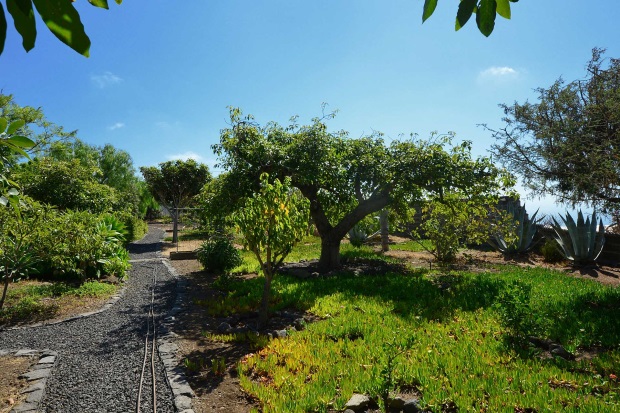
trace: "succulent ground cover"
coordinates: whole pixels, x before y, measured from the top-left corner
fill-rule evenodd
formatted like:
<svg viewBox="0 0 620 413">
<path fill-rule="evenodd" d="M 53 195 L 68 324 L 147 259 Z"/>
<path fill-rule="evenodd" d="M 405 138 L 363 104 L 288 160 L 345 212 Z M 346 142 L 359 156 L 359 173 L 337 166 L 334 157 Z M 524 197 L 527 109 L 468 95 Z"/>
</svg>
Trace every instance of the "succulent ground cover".
<svg viewBox="0 0 620 413">
<path fill-rule="evenodd" d="M 419 397 L 420 405 L 429 411 L 485 411 L 492 412 L 543 411 L 573 411 L 604 412 L 619 409 L 620 323 L 615 315 L 620 307 L 620 290 L 582 277 L 594 278 L 585 269 L 583 274 L 536 266 L 538 259 L 531 256 L 507 264 L 498 256 L 467 251 L 461 266 L 453 270 L 429 268 L 417 246 L 402 243 L 390 257 L 378 254 L 371 248 L 342 247 L 345 266 L 340 272 L 308 277 L 278 276 L 274 279 L 272 307 L 277 312 L 269 331 L 287 327 L 287 338 L 262 339 L 218 331 L 223 322 L 238 330 L 252 321 L 247 315 L 256 309 L 260 300 L 261 279 L 253 275 L 235 276 L 223 283 L 211 275 L 200 272 L 199 264 L 192 261 L 172 263 L 204 289 L 194 289 L 193 307 L 203 313 L 191 323 L 181 320 L 185 357 L 181 362 L 190 373 L 198 395 L 195 405 L 197 413 L 234 405 L 237 412 L 261 411 L 268 412 L 340 411 L 354 392 L 376 396 L 388 387 L 393 394 L 402 393 Z M 318 247 L 310 237 L 291 253 L 290 261 L 309 260 L 318 257 Z M 562 346 L 574 359 L 563 359 L 539 343 L 549 340 Z M 598 269 L 594 273 L 599 279 L 618 280 L 618 273 L 612 268 Z M 304 328 L 293 327 L 288 315 L 306 315 Z M 256 265 L 247 260 L 238 270 L 251 271 Z M 388 364 L 391 380 L 385 379 Z M 423 264 L 412 267 L 411 260 Z"/>
</svg>

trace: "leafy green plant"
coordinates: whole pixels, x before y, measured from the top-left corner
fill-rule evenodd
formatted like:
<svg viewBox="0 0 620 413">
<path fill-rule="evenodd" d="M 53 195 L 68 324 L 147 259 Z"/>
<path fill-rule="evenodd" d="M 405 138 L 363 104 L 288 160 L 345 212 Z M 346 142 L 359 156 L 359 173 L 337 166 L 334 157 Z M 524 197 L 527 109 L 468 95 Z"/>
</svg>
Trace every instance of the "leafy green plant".
<svg viewBox="0 0 620 413">
<path fill-rule="evenodd" d="M 10 283 L 19 279 L 28 277 L 30 273 L 36 272 L 39 259 L 35 252 L 35 239 L 30 228 L 31 225 L 36 225 L 36 218 L 33 219 L 29 216 L 24 216 L 20 212 L 18 208 L 8 208 L 0 205 L 0 229 L 0 278 L 3 283 L 3 291 L 0 300 L 0 309 L 2 309 L 5 301 L 8 288 Z"/>
<path fill-rule="evenodd" d="M 557 242 L 552 238 L 546 238 L 544 242 L 540 248 L 541 253 L 545 262 L 553 263 L 562 262 L 565 258 L 559 248 L 560 248 Z"/>
<path fill-rule="evenodd" d="M 555 238 L 565 257 L 576 265 L 588 264 L 596 261 L 602 251 L 605 241 L 605 229 L 601 218 L 597 229 L 597 220 L 596 211 L 593 212 L 592 216 L 585 219 L 581 210 L 578 213 L 577 223 L 567 211 L 566 217 L 559 216 L 566 227 L 565 231 L 554 217 L 552 226 L 556 234 Z"/>
<path fill-rule="evenodd" d="M 214 236 L 203 243 L 196 251 L 198 260 L 206 270 L 218 274 L 224 274 L 228 273 L 234 268 L 241 265 L 242 261 L 239 251 L 226 236 Z"/>
<path fill-rule="evenodd" d="M 390 341 L 384 342 L 382 346 L 383 352 L 383 357 L 377 361 L 381 363 L 382 367 L 379 373 L 379 376 L 375 378 L 376 384 L 374 391 L 380 402 L 380 406 L 383 412 L 390 412 L 390 401 L 392 396 L 398 389 L 398 382 L 395 376 L 395 369 L 397 365 L 396 359 L 411 348 L 414 342 L 414 337 L 409 337 L 404 340 L 401 338 L 394 336 Z"/>
<path fill-rule="evenodd" d="M 449 263 L 455 261 L 458 250 L 468 244 L 479 244 L 487 240 L 493 224 L 487 219 L 490 209 L 485 204 L 486 199 L 461 199 L 458 194 L 446 194 L 443 200 L 430 201 L 422 208 L 423 216 L 423 222 L 417 232 L 425 234 L 431 242 L 432 246 L 428 251 L 441 263 Z M 423 247 L 428 244 L 420 243 Z"/>
<path fill-rule="evenodd" d="M 197 361 L 191 360 L 188 358 L 183 359 L 183 364 L 188 371 L 194 373 L 200 372 L 200 371 L 204 369 L 205 365 L 205 360 L 199 357 Z"/>
<path fill-rule="evenodd" d="M 537 226 L 543 218 L 536 219 L 538 210 L 530 217 L 527 216 L 525 205 L 521 206 L 509 202 L 507 212 L 512 221 L 510 227 L 501 232 L 499 232 L 492 236 L 489 242 L 495 249 L 506 255 L 522 253 L 529 251 L 534 245 L 533 241 L 537 231 Z"/>
<path fill-rule="evenodd" d="M 308 226 L 309 202 L 296 189 L 291 186 L 291 180 L 288 176 L 283 182 L 276 178 L 272 185 L 269 181 L 269 175 L 265 173 L 260 176 L 261 188 L 260 193 L 255 193 L 253 197 L 247 200 L 239 212 L 235 214 L 235 220 L 244 237 L 246 247 L 253 252 L 259 262 L 265 278 L 263 293 L 259 315 L 259 325 L 264 325 L 267 320 L 271 283 L 276 272 L 297 242 L 302 239 Z"/>
<path fill-rule="evenodd" d="M 226 370 L 226 362 L 224 357 L 219 357 L 211 360 L 211 366 L 210 368 L 212 373 L 220 376 L 225 374 Z"/>
<path fill-rule="evenodd" d="M 533 318 L 533 312 L 530 304 L 531 290 L 531 286 L 519 281 L 515 281 L 509 283 L 503 291 L 499 295 L 494 307 L 498 314 L 502 325 L 509 329 L 517 336 L 522 338 L 531 335 L 535 335 L 536 325 Z"/>
</svg>

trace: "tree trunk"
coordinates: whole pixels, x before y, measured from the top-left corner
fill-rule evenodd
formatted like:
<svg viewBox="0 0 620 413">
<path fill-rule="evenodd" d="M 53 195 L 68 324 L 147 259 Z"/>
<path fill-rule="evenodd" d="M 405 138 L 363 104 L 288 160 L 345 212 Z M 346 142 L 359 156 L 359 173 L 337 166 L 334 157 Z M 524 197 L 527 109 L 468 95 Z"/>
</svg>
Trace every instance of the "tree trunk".
<svg viewBox="0 0 620 413">
<path fill-rule="evenodd" d="M 259 313 L 258 328 L 261 329 L 265 327 L 267 323 L 269 316 L 269 309 L 270 287 L 273 276 L 272 274 L 268 274 L 268 271 L 263 271 L 265 279 L 262 297 Z"/>
<path fill-rule="evenodd" d="M 173 210 L 174 212 L 172 213 L 173 217 L 173 236 L 172 243 L 174 244 L 178 243 L 178 208 L 174 208 Z"/>
<path fill-rule="evenodd" d="M 10 283 L 12 277 L 11 276 L 12 274 L 5 273 L 4 286 L 2 296 L 0 300 L 0 310 L 2 309 L 4 304 L 7 293 L 8 287 Z"/>
<path fill-rule="evenodd" d="M 319 261 L 319 269 L 328 271 L 330 270 L 337 269 L 340 265 L 340 251 L 339 251 L 341 239 L 334 236 L 327 235 L 322 237 L 321 242 L 321 253 Z"/>
<path fill-rule="evenodd" d="M 380 225 L 381 241 L 382 251 L 385 252 L 389 251 L 389 226 L 388 213 L 387 209 L 383 209 L 380 214 Z"/>
</svg>

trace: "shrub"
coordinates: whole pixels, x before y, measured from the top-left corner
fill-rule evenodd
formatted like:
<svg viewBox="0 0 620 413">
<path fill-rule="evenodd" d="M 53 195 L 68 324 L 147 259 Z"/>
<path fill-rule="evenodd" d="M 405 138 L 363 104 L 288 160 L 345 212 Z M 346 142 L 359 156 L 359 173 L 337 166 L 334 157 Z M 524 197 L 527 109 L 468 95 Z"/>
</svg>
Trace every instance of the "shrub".
<svg viewBox="0 0 620 413">
<path fill-rule="evenodd" d="M 208 271 L 218 274 L 227 273 L 242 263 L 241 257 L 239 252 L 234 246 L 229 239 L 223 236 L 215 236 L 204 242 L 197 250 L 197 259 L 204 267 Z"/>
<path fill-rule="evenodd" d="M 502 325 L 510 330 L 518 337 L 526 337 L 531 335 L 535 335 L 537 326 L 530 304 L 530 299 L 532 287 L 528 284 L 518 281 L 511 281 L 499 295 L 494 307 L 498 314 Z"/>
<path fill-rule="evenodd" d="M 50 277 L 82 282 L 89 278 L 98 278 L 104 275 L 113 273 L 120 278 L 124 277 L 126 271 L 129 267 L 128 256 L 119 232 L 111 229 L 113 225 L 121 225 L 117 222 L 112 223 L 109 216 L 100 216 L 84 211 L 77 212 L 68 210 L 63 212 L 35 203 L 21 213 L 39 224 L 31 226 L 29 230 L 36 241 L 34 245 L 34 253 L 37 257 L 37 269 L 43 278 Z M 106 225 L 106 219 L 111 223 Z"/>
<path fill-rule="evenodd" d="M 113 215 L 124 224 L 126 232 L 127 230 L 126 239 L 127 243 L 143 238 L 148 231 L 148 224 L 143 220 L 128 211 L 122 212 L 115 212 Z"/>
<path fill-rule="evenodd" d="M 555 263 L 563 261 L 565 259 L 564 256 L 560 250 L 558 244 L 554 239 L 546 238 L 545 241 L 540 248 L 540 251 L 543 257 L 545 262 L 551 263 Z"/>
<path fill-rule="evenodd" d="M 59 161 L 49 158 L 38 158 L 27 163 L 21 164 L 12 171 L 12 178 L 21 184 L 23 192 L 27 195 L 40 202 L 53 205 L 62 210 L 72 210 L 89 211 L 93 213 L 99 213 L 122 210 L 126 204 L 117 190 L 106 185 L 98 183 L 95 178 L 100 172 L 97 168 L 81 164 L 79 160 L 75 159 L 71 161 Z"/>
</svg>

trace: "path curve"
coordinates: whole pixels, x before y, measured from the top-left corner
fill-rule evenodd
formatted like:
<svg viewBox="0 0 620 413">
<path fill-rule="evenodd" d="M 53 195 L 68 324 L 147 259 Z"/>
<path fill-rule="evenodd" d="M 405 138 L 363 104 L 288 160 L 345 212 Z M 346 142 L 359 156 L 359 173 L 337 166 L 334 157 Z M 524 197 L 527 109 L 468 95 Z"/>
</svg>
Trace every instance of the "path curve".
<svg viewBox="0 0 620 413">
<path fill-rule="evenodd" d="M 174 304 L 176 291 L 175 279 L 159 257 L 160 243 L 163 233 L 162 229 L 150 228 L 149 233 L 141 240 L 130 245 L 130 256 L 134 263 L 130 272 L 125 293 L 121 299 L 106 311 L 87 317 L 52 325 L 0 332 L 0 349 L 49 349 L 57 352 L 58 356 L 51 375 L 47 381 L 45 395 L 40 406 L 40 411 L 50 413 L 124 413 L 135 411 L 139 381 L 144 353 L 144 344 L 147 327 L 146 321 L 151 300 L 152 273 L 156 270 L 158 282 L 155 291 L 154 313 L 157 321 L 162 320 Z M 175 413 L 173 395 L 167 382 L 161 360 L 156 357 L 156 375 L 158 395 L 157 413 Z M 152 413 L 152 400 L 143 396 L 142 413 Z M 151 383 L 150 371 L 146 373 L 145 382 Z"/>
</svg>

